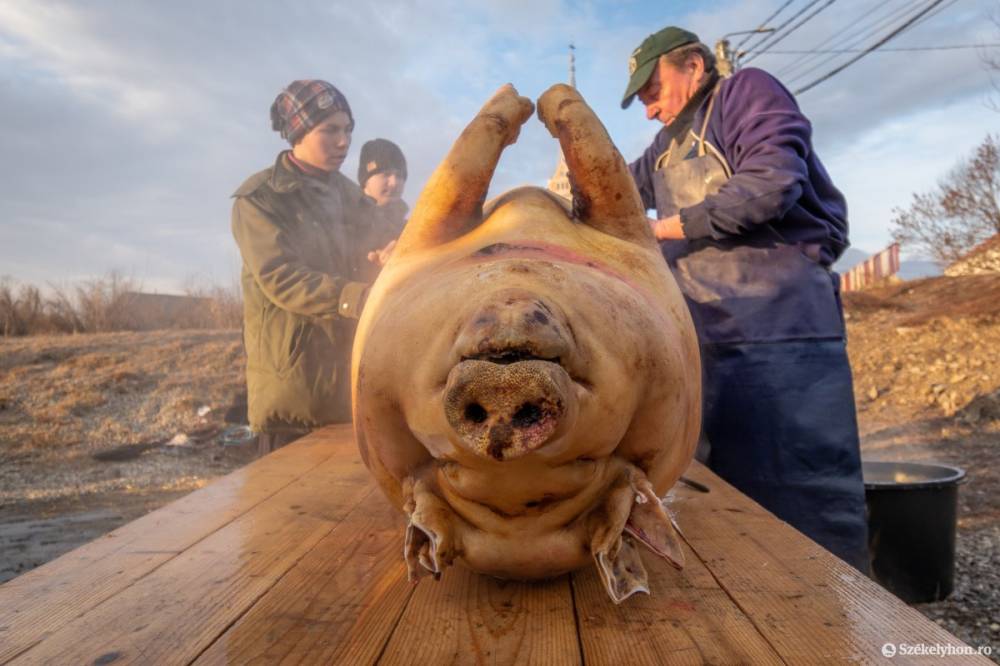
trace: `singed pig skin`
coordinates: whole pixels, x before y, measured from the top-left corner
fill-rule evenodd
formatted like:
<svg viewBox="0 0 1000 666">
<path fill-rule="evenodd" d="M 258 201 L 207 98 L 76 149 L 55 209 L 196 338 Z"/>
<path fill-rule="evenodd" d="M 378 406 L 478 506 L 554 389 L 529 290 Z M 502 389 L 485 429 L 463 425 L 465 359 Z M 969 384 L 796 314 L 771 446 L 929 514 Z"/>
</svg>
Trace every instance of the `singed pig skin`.
<svg viewBox="0 0 1000 666">
<path fill-rule="evenodd" d="M 506 85 L 484 106 L 430 180 L 392 258 L 373 287 L 360 322 L 354 349 L 354 418 L 361 456 L 390 500 L 411 517 L 406 554 L 413 573 L 422 567 L 437 576 L 453 560 L 478 571 L 508 578 L 539 578 L 560 574 L 594 562 L 612 572 L 614 559 L 632 552 L 628 535 L 622 540 L 632 502 L 667 492 L 692 458 L 700 417 L 700 363 L 694 331 L 684 301 L 647 227 L 632 180 L 599 122 L 573 89 L 555 86 L 540 101 L 542 121 L 561 140 L 575 187 L 575 207 L 538 188 L 517 188 L 479 209 L 501 149 L 514 140 L 532 105 Z M 644 587 L 642 581 L 605 581 L 615 602 Z M 659 512 L 651 518 L 668 542 L 675 537 Z"/>
</svg>

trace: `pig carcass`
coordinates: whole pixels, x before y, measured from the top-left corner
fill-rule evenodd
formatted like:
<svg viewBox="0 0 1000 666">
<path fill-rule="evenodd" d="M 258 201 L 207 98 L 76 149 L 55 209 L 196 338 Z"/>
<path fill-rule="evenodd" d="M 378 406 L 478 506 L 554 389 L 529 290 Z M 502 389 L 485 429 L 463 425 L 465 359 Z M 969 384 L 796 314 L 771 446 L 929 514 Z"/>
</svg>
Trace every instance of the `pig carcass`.
<svg viewBox="0 0 1000 666">
<path fill-rule="evenodd" d="M 404 553 L 411 579 L 440 572 L 453 562 L 500 578 L 529 579 L 552 577 L 594 562 L 614 602 L 648 589 L 637 541 L 680 568 L 684 556 L 673 526 L 659 499 L 678 479 L 692 457 L 700 422 L 701 363 L 693 326 L 681 294 L 661 256 L 627 167 L 599 120 L 573 87 L 555 85 L 538 100 L 538 117 L 561 144 L 573 186 L 573 205 L 540 188 L 520 187 L 482 205 L 502 149 L 514 142 L 534 105 L 508 84 L 495 93 L 461 134 L 422 192 L 392 257 L 371 290 L 355 339 L 352 374 L 355 431 L 362 458 L 391 502 L 408 516 Z"/>
</svg>

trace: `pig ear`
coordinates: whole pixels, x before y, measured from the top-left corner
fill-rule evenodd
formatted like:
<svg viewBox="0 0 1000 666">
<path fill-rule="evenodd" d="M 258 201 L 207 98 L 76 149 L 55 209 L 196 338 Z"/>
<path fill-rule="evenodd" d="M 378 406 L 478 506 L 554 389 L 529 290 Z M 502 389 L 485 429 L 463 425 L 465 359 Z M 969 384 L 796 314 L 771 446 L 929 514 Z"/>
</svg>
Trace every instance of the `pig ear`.
<svg viewBox="0 0 1000 666">
<path fill-rule="evenodd" d="M 548 89 L 538 100 L 538 115 L 552 136 L 558 138 L 566 161 L 573 190 L 574 210 L 581 221 L 608 234 L 644 245 L 656 248 L 656 241 L 648 225 L 639 194 L 626 164 L 598 118 L 575 89 L 562 83 Z"/>
<path fill-rule="evenodd" d="M 410 219 L 393 254 L 402 255 L 412 250 L 445 243 L 468 232 L 482 221 L 482 207 L 495 169 L 503 149 L 516 141 L 520 128 L 531 115 L 534 107 L 530 100 L 520 96 L 510 83 L 499 89 L 483 107 L 458 138 L 445 158 L 432 175 L 416 203 Z"/>
</svg>

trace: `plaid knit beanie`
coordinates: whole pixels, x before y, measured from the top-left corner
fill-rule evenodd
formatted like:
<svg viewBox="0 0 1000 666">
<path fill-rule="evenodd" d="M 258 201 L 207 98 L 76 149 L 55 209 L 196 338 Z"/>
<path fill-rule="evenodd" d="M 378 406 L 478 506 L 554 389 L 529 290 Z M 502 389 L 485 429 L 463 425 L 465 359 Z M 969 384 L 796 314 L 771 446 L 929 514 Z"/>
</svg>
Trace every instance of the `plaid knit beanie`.
<svg viewBox="0 0 1000 666">
<path fill-rule="evenodd" d="M 293 145 L 314 127 L 320 123 L 328 116 L 338 111 L 344 111 L 348 116 L 353 130 L 354 120 L 350 107 L 344 95 L 332 84 L 321 80 L 295 80 L 279 93 L 270 109 L 272 128 Z"/>
<path fill-rule="evenodd" d="M 407 176 L 407 169 L 405 157 L 398 145 L 385 139 L 378 138 L 367 142 L 362 146 L 359 160 L 358 183 L 363 189 L 369 177 L 375 174 L 384 172 L 390 169 L 396 169 L 405 180 Z"/>
</svg>

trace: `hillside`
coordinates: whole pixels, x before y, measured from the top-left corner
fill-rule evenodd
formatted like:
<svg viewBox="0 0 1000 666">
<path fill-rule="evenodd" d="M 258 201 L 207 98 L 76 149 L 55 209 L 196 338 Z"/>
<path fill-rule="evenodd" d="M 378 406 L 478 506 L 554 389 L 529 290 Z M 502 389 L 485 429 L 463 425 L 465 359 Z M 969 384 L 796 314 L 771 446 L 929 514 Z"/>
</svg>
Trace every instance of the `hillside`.
<svg viewBox="0 0 1000 666">
<path fill-rule="evenodd" d="M 937 277 L 849 294 L 845 298 L 849 337 L 848 347 L 855 376 L 855 389 L 864 458 L 876 460 L 934 461 L 959 466 L 967 470 L 968 480 L 960 489 L 955 591 L 945 602 L 923 605 L 920 610 L 972 645 L 997 645 L 1000 640 L 1000 369 L 1000 274 L 963 277 Z"/>
</svg>

